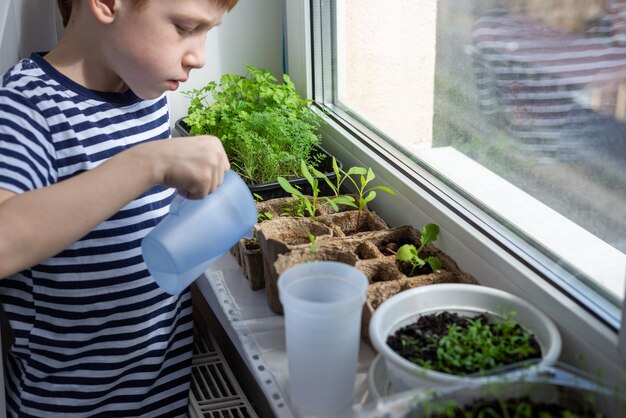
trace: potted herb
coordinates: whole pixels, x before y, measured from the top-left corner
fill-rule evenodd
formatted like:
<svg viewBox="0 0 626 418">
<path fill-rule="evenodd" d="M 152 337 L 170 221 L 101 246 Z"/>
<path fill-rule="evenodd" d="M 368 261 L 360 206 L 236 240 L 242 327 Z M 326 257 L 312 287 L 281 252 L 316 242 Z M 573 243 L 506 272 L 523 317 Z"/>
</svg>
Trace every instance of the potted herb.
<svg viewBox="0 0 626 418">
<path fill-rule="evenodd" d="M 191 100 L 187 116 L 177 122 L 176 127 L 184 135 L 210 134 L 220 138 L 233 168 L 244 180 L 253 192 L 261 194 L 266 199 L 281 196 L 283 191 L 276 182 L 277 177 L 283 177 L 297 184 L 305 183 L 299 176 L 300 161 L 303 160 L 322 171 L 327 171 L 332 178 L 330 155 L 320 147 L 320 137 L 316 134 L 321 118 L 310 108 L 310 101 L 301 97 L 287 74 L 283 75 L 284 83 L 279 83 L 269 71 L 246 65 L 248 75 L 224 74 L 219 83 L 211 82 L 202 88 L 184 92 Z"/>
<path fill-rule="evenodd" d="M 421 367 L 445 373 L 459 375 L 484 374 L 496 368 L 540 358 L 541 353 L 540 348 L 534 336 L 515 321 L 516 311 L 505 312 L 504 317 L 495 321 L 484 314 L 473 316 L 465 316 L 445 311 L 439 313 L 428 314 L 421 316 L 413 323 L 396 330 L 387 340 L 387 344 L 397 353 Z"/>
<path fill-rule="evenodd" d="M 391 383 L 396 390 L 404 390 L 416 388 L 439 388 L 457 384 L 476 384 L 488 380 L 487 374 L 493 373 L 505 365 L 496 358 L 495 352 L 490 352 L 489 342 L 482 341 L 486 350 L 482 354 L 481 364 L 493 366 L 476 370 L 463 369 L 464 365 L 478 362 L 476 356 L 477 346 L 467 350 L 471 356 L 463 356 L 462 342 L 484 332 L 486 326 L 482 319 L 476 324 L 476 316 L 484 315 L 487 323 L 500 324 L 514 336 L 513 340 L 499 339 L 510 357 L 516 361 L 520 359 L 513 354 L 525 334 L 517 334 L 518 329 L 532 334 L 538 346 L 540 359 L 537 363 L 539 367 L 552 365 L 558 358 L 561 348 L 561 338 L 556 326 L 549 317 L 526 301 L 509 293 L 484 286 L 461 284 L 434 284 L 410 289 L 396 294 L 381 304 L 373 314 L 369 326 L 369 333 L 372 344 L 384 359 Z M 416 359 L 419 355 L 418 349 L 407 359 L 396 349 L 404 343 L 395 341 L 396 333 L 419 322 L 420 318 L 444 312 L 467 317 L 472 326 L 446 328 L 441 332 L 447 339 L 440 343 L 438 339 L 434 347 L 435 355 L 438 350 L 461 364 L 460 369 L 449 367 L 437 370 L 434 363 L 439 361 L 437 356 L 425 359 Z M 507 312 L 515 312 L 514 320 L 507 316 Z M 423 334 L 436 333 L 432 329 Z M 465 331 L 469 335 L 458 335 Z M 414 328 L 412 335 L 418 335 Z"/>
</svg>

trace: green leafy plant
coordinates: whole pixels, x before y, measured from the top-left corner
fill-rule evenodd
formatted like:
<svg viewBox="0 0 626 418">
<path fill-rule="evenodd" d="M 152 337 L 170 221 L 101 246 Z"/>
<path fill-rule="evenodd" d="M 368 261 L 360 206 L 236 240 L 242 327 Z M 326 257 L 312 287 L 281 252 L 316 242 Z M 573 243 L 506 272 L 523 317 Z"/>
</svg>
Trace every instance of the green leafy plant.
<svg viewBox="0 0 626 418">
<path fill-rule="evenodd" d="M 442 264 L 438 257 L 432 256 L 422 259 L 419 255 L 422 250 L 429 244 L 433 242 L 438 238 L 439 230 L 439 226 L 435 224 L 428 224 L 423 227 L 420 238 L 420 247 L 418 248 L 411 244 L 402 245 L 398 250 L 396 254 L 397 260 L 411 263 L 412 267 L 410 274 L 412 275 L 416 268 L 429 264 L 432 270 L 435 271 L 441 268 Z"/>
<path fill-rule="evenodd" d="M 202 88 L 184 92 L 191 101 L 187 116 L 183 120 L 192 135 L 210 134 L 220 138 L 233 168 L 250 184 L 264 184 L 272 182 L 278 177 L 293 178 L 298 176 L 300 159 L 314 166 L 325 156 L 314 151 L 320 140 L 316 132 L 321 119 L 310 107 L 310 100 L 302 98 L 287 75 L 283 75 L 284 83 L 278 83 L 276 78 L 268 71 L 248 65 L 246 77 L 235 74 L 223 74 L 219 83 L 211 82 Z"/>
<path fill-rule="evenodd" d="M 418 336 L 405 334 L 400 334 L 400 342 L 403 349 L 413 353 L 409 360 L 422 367 L 442 372 L 463 375 L 487 371 L 502 366 L 534 358 L 541 355 L 532 335 L 513 320 L 516 312 L 510 310 L 502 320 L 489 322 L 483 314 L 473 318 L 466 318 L 465 325 L 461 326 L 455 323 L 449 325 L 446 334 L 441 336 L 430 333 L 422 333 Z M 429 356 L 421 356 L 420 353 L 436 353 L 436 360 L 431 360 Z"/>
<path fill-rule="evenodd" d="M 307 181 L 310 185 L 313 193 L 310 197 L 303 194 L 299 189 L 292 185 L 284 177 L 278 177 L 277 181 L 283 189 L 293 197 L 297 201 L 296 208 L 301 207 L 303 211 L 310 219 L 314 221 L 317 213 L 321 206 L 326 204 L 330 205 L 337 212 L 339 204 L 354 204 L 354 199 L 348 196 L 339 196 L 333 197 L 323 196 L 319 197 L 319 180 L 312 175 L 305 161 L 301 159 L 301 174 Z"/>
</svg>

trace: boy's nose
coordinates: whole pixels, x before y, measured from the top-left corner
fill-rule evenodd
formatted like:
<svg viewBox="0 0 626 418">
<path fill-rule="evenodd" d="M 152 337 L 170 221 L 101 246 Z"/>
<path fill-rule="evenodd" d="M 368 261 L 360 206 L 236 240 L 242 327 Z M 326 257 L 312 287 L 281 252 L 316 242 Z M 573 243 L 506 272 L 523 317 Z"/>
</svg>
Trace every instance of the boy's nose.
<svg viewBox="0 0 626 418">
<path fill-rule="evenodd" d="M 204 41 L 196 45 L 188 51 L 183 57 L 183 66 L 187 68 L 202 68 L 205 63 L 205 48 Z"/>
</svg>

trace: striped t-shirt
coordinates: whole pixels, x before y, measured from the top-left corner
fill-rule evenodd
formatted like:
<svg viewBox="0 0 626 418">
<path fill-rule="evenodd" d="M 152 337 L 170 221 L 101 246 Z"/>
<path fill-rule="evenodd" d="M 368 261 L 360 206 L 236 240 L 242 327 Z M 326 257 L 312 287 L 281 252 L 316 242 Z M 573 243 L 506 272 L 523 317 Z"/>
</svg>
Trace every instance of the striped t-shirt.
<svg viewBox="0 0 626 418">
<path fill-rule="evenodd" d="M 7 377 L 7 410 L 10 415 L 42 417 L 101 416 L 172 416 L 186 416 L 191 362 L 192 326 L 190 293 L 174 297 L 162 292 L 146 269 L 141 253 L 140 240 L 167 214 L 174 190 L 154 186 L 61 253 L 33 267 L 0 281 L 0 298 L 15 335 L 5 370 Z M 169 118 L 166 99 L 142 100 L 130 92 L 122 94 L 95 92 L 81 86 L 57 72 L 41 55 L 35 54 L 29 59 L 23 60 L 4 75 L 0 89 L 0 187 L 18 194 L 48 186 L 93 168 L 112 156 L 139 143 L 170 137 Z"/>
</svg>

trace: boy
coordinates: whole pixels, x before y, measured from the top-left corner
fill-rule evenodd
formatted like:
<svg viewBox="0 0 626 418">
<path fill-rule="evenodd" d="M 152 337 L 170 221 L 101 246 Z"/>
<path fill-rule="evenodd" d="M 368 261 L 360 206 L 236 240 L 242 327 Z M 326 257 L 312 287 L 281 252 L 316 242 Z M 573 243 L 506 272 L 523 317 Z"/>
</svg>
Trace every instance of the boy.
<svg viewBox="0 0 626 418">
<path fill-rule="evenodd" d="M 230 165 L 219 140 L 214 137 L 170 138 L 165 90 L 176 90 L 188 77 L 190 70 L 203 67 L 206 34 L 238 0 L 58 0 L 67 26 L 59 43 L 50 53 L 23 60 L 5 74 L 0 85 L 0 296 L 16 338 L 6 364 L 8 416 L 151 416 L 186 416 L 191 362 L 192 326 L 190 292 L 173 297 L 161 291 L 147 272 L 140 250 L 141 239 L 166 215 L 175 189 L 185 190 L 189 198 L 200 198 L 216 189 Z"/>
</svg>

